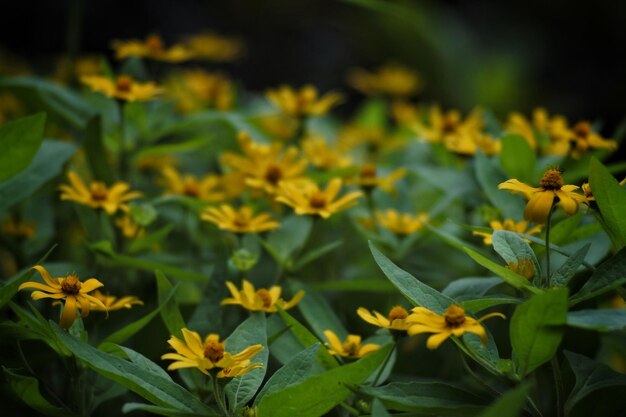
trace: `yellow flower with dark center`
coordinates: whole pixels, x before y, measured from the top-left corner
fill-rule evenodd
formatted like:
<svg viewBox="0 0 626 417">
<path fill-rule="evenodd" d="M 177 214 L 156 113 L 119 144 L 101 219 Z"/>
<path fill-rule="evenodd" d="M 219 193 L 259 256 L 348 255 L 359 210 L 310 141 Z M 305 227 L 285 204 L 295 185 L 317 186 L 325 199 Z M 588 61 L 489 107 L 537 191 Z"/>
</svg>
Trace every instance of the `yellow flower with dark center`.
<svg viewBox="0 0 626 417">
<path fill-rule="evenodd" d="M 61 327 L 68 329 L 75 320 L 77 313 L 77 309 L 80 309 L 82 317 L 86 317 L 92 308 L 93 304 L 106 311 L 106 306 L 97 298 L 88 293 L 104 285 L 93 277 L 81 283 L 76 274 L 70 274 L 65 277 L 52 278 L 47 270 L 42 265 L 37 265 L 32 268 L 39 272 L 46 284 L 42 284 L 37 282 L 25 282 L 20 285 L 18 289 L 33 288 L 38 290 L 31 293 L 31 299 L 36 300 L 46 298 L 50 298 L 54 300 L 66 300 L 61 313 L 60 322 Z"/>
<path fill-rule="evenodd" d="M 332 108 L 343 101 L 342 95 L 335 92 L 331 92 L 319 97 L 318 91 L 313 85 L 307 85 L 298 90 L 292 88 L 284 85 L 276 89 L 267 90 L 266 97 L 271 103 L 285 114 L 294 117 L 298 118 L 306 116 L 317 116 L 325 114 Z"/>
<path fill-rule="evenodd" d="M 325 190 L 321 190 L 314 182 L 308 182 L 300 184 L 295 184 L 291 182 L 281 182 L 276 201 L 283 203 L 292 207 L 297 215 L 317 215 L 325 219 L 338 212 L 357 204 L 358 198 L 362 197 L 362 193 L 358 191 L 351 192 L 337 199 L 342 186 L 342 180 L 338 178 L 334 178 L 328 184 Z"/>
<path fill-rule="evenodd" d="M 387 317 L 376 311 L 371 312 L 363 307 L 358 308 L 357 313 L 364 321 L 378 327 L 403 331 L 408 329 L 409 325 L 406 321 L 409 315 L 406 309 L 400 306 L 395 306 L 391 308 Z"/>
<path fill-rule="evenodd" d="M 304 291 L 299 291 L 290 301 L 286 301 L 281 298 L 282 288 L 279 286 L 273 286 L 268 289 L 263 288 L 255 289 L 252 283 L 244 279 L 242 282 L 242 289 L 238 290 L 236 286 L 231 282 L 227 280 L 226 284 L 231 294 L 231 297 L 223 299 L 221 305 L 240 305 L 250 311 L 262 311 L 272 313 L 277 312 L 277 306 L 284 310 L 292 308 L 301 300 L 304 295 Z"/>
<path fill-rule="evenodd" d="M 205 375 L 210 375 L 219 378 L 231 378 L 245 374 L 256 368 L 260 368 L 264 365 L 257 363 L 251 363 L 250 359 L 263 349 L 262 345 L 258 344 L 250 346 L 238 353 L 234 354 L 226 351 L 226 343 L 220 341 L 220 336 L 216 334 L 208 334 L 203 341 L 198 333 L 182 328 L 183 340 L 173 336 L 167 342 L 176 352 L 163 354 L 160 359 L 176 361 L 167 366 L 169 371 L 186 368 L 196 368 Z"/>
<path fill-rule="evenodd" d="M 427 339 L 427 348 L 431 350 L 435 349 L 441 345 L 445 340 L 452 336 L 460 337 L 466 332 L 475 334 L 481 337 L 484 344 L 487 339 L 487 334 L 481 322 L 488 318 L 495 317 L 507 318 L 502 314 L 497 312 L 488 314 L 477 320 L 471 317 L 465 315 L 465 309 L 454 304 L 451 304 L 443 315 L 436 314 L 436 313 L 423 307 L 416 307 L 412 309 L 412 312 L 406 320 L 410 326 L 406 332 L 410 335 L 415 335 L 425 333 L 435 333 Z"/>
<path fill-rule="evenodd" d="M 586 201 L 586 197 L 575 192 L 580 187 L 573 185 L 564 185 L 560 170 L 557 168 L 551 168 L 546 171 L 541 179 L 539 188 L 535 188 L 521 182 L 516 179 L 510 179 L 503 183 L 499 184 L 498 188 L 522 194 L 528 201 L 524 211 L 525 218 L 536 223 L 545 223 L 556 199 L 558 205 L 563 208 L 568 215 L 572 215 L 576 213 L 580 204 Z"/>
<path fill-rule="evenodd" d="M 86 85 L 92 90 L 113 98 L 126 101 L 148 101 L 157 97 L 163 93 L 163 89 L 153 82 L 143 83 L 137 82 L 130 77 L 125 75 L 120 75 L 114 80 L 107 77 L 94 75 L 96 76 L 85 76 L 81 78 L 81 82 Z"/>
<path fill-rule="evenodd" d="M 366 164 L 361 167 L 358 175 L 350 180 L 350 184 L 359 185 L 365 192 L 371 192 L 375 187 L 389 193 L 396 192 L 395 183 L 405 176 L 407 171 L 405 168 L 399 168 L 391 172 L 385 176 L 378 175 L 378 168 L 373 164 Z"/>
<path fill-rule="evenodd" d="M 428 215 L 425 213 L 419 213 L 417 216 L 410 213 L 400 213 L 393 209 L 389 209 L 385 211 L 377 211 L 375 216 L 379 225 L 399 235 L 407 235 L 415 233 L 423 228 L 428 219 Z"/>
<path fill-rule="evenodd" d="M 565 117 L 558 115 L 550 116 L 546 110 L 542 108 L 538 108 L 533 111 L 532 120 L 528 120 L 525 116 L 519 113 L 514 113 L 510 114 L 505 128 L 507 132 L 519 135 L 523 137 L 533 149 L 539 149 L 541 154 L 564 155 L 568 153 L 568 136 L 569 134 L 568 123 Z M 548 143 L 538 140 L 539 135 L 544 136 Z"/>
<path fill-rule="evenodd" d="M 464 119 L 459 111 L 453 110 L 444 113 L 439 107 L 435 106 L 430 109 L 429 116 L 429 124 L 418 122 L 411 126 L 414 131 L 422 138 L 432 143 L 442 143 L 448 147 L 453 148 L 460 148 L 460 144 L 468 141 L 474 141 L 471 137 L 480 133 L 485 125 L 482 119 L 482 113 L 476 109 L 473 111 Z"/>
<path fill-rule="evenodd" d="M 201 219 L 213 223 L 221 229 L 237 233 L 259 233 L 275 229 L 279 227 L 280 223 L 274 220 L 269 213 L 262 213 L 255 215 L 254 211 L 249 206 L 243 206 L 236 210 L 231 206 L 226 204 L 216 207 L 208 207 L 203 210 L 201 214 Z"/>
<path fill-rule="evenodd" d="M 350 166 L 352 162 L 352 158 L 336 147 L 331 147 L 327 141 L 322 136 L 312 135 L 304 139 L 301 144 L 303 152 L 305 156 L 311 164 L 320 169 L 324 170 L 328 170 L 344 168 Z"/>
<path fill-rule="evenodd" d="M 22 239 L 26 239 L 30 238 L 34 236 L 36 232 L 36 228 L 35 224 L 27 221 L 19 217 L 9 216 L 4 221 L 1 227 L 2 233 L 6 235 L 11 236 Z"/>
<path fill-rule="evenodd" d="M 189 60 L 193 57 L 191 52 L 188 48 L 181 44 L 174 45 L 166 49 L 161 36 L 154 34 L 148 36 L 144 41 L 135 39 L 124 41 L 116 40 L 112 42 L 112 47 L 115 52 L 116 59 L 120 60 L 132 57 L 137 57 L 173 63 L 183 62 Z"/>
<path fill-rule="evenodd" d="M 489 223 L 491 229 L 496 230 L 505 230 L 530 235 L 538 234 L 541 230 L 541 226 L 539 225 L 529 228 L 528 227 L 529 225 L 527 221 L 516 221 L 512 219 L 506 219 L 502 221 L 494 220 Z M 492 245 L 492 233 L 475 231 L 472 234 L 483 237 L 483 243 L 486 245 Z M 526 238 L 527 244 L 529 241 Z"/>
<path fill-rule="evenodd" d="M 324 335 L 328 341 L 326 345 L 330 354 L 352 359 L 360 358 L 381 348 L 381 346 L 374 344 L 366 344 L 362 345 L 361 336 L 352 334 L 348 335 L 345 341 L 341 342 L 340 340 L 334 332 L 330 330 L 325 330 Z"/>
<path fill-rule="evenodd" d="M 222 111 L 230 110 L 233 107 L 235 99 L 235 88 L 232 82 L 224 74 L 207 72 L 201 69 L 193 69 L 184 71 L 169 79 L 166 85 L 168 95 L 172 97 L 176 102 L 179 109 L 185 113 L 189 113 L 208 108 L 213 108 Z"/>
<path fill-rule="evenodd" d="M 617 149 L 618 144 L 615 140 L 605 139 L 593 131 L 590 123 L 586 121 L 580 121 L 571 130 L 571 135 L 569 139 L 572 146 L 572 156 L 575 158 L 579 158 L 590 149 L 602 149 L 613 150 Z"/>
<path fill-rule="evenodd" d="M 244 47 L 243 43 L 239 40 L 235 38 L 226 37 L 211 33 L 202 33 L 189 37 L 184 43 L 187 49 L 190 50 L 195 59 L 199 59 L 222 62 L 231 61 L 238 58 L 243 53 Z"/>
<path fill-rule="evenodd" d="M 89 189 L 75 172 L 69 171 L 68 176 L 71 185 L 62 185 L 58 187 L 61 192 L 60 199 L 72 201 L 97 209 L 102 209 L 109 215 L 113 215 L 120 209 L 124 211 L 128 210 L 128 206 L 125 202 L 141 197 L 142 193 L 138 191 L 129 191 L 130 187 L 128 183 L 119 181 L 115 183 L 109 188 L 102 182 L 90 182 Z"/>
<path fill-rule="evenodd" d="M 506 269 L 507 268 L 529 280 L 531 280 L 535 275 L 535 271 L 534 266 L 530 258 L 522 259 L 518 257 L 516 262 L 510 262 L 506 265 Z"/>
<path fill-rule="evenodd" d="M 168 194 L 180 195 L 199 199 L 204 201 L 213 202 L 222 201 L 227 197 L 221 188 L 221 182 L 219 176 L 215 175 L 207 175 L 201 178 L 195 176 L 190 174 L 182 174 L 172 167 L 166 167 L 161 173 L 162 175 L 160 183 L 165 187 Z"/>
<path fill-rule="evenodd" d="M 91 304 L 91 309 L 97 311 L 114 311 L 124 309 L 131 309 L 133 305 L 143 305 L 144 303 L 138 297 L 134 296 L 125 296 L 121 297 L 113 296 L 108 294 L 104 294 L 98 290 L 95 290 L 92 296 L 100 301 L 102 305 L 94 303 Z M 104 308 L 101 308 L 103 304 Z"/>
<path fill-rule="evenodd" d="M 348 75 L 348 81 L 349 85 L 366 95 L 374 95 L 385 94 L 398 97 L 415 95 L 421 89 L 422 85 L 420 78 L 416 72 L 406 67 L 395 64 L 387 64 L 372 72 L 361 69 L 353 69 Z"/>
</svg>

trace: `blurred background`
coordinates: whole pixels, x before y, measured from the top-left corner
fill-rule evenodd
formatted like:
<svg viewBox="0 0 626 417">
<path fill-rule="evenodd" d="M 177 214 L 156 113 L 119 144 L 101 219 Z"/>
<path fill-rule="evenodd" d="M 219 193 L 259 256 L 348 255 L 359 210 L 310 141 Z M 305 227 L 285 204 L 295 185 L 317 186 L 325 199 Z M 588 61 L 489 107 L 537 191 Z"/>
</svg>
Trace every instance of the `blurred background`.
<svg viewBox="0 0 626 417">
<path fill-rule="evenodd" d="M 588 119 L 599 122 L 605 135 L 612 135 L 626 113 L 623 103 L 626 96 L 626 31 L 622 23 L 626 20 L 626 2 L 607 0 L 581 6 L 565 1 L 513 0 L 505 2 L 493 0 L 462 1 L 306 0 L 242 0 L 220 1 L 194 0 L 114 0 L 91 2 L 76 0 L 42 1 L 24 0 L 3 3 L 4 23 L 0 27 L 0 45 L 15 56 L 25 58 L 38 71 L 52 71 L 49 60 L 73 48 L 81 52 L 110 54 L 111 39 L 143 38 L 150 33 L 161 33 L 168 44 L 183 36 L 209 29 L 220 34 L 239 36 L 247 45 L 246 55 L 236 62 L 221 67 L 250 89 L 260 91 L 283 83 L 294 84 L 314 83 L 323 89 L 339 88 L 358 98 L 345 84 L 345 73 L 352 67 L 374 67 L 387 62 L 397 62 L 414 68 L 422 74 L 426 85 L 420 99 L 466 110 L 476 105 L 489 107 L 502 117 L 512 110 L 527 112 L 542 105 L 552 112 L 565 114 L 569 119 Z M 68 34 L 80 30 L 80 44 L 68 42 Z M 350 103 L 343 110 L 350 111 Z"/>
</svg>

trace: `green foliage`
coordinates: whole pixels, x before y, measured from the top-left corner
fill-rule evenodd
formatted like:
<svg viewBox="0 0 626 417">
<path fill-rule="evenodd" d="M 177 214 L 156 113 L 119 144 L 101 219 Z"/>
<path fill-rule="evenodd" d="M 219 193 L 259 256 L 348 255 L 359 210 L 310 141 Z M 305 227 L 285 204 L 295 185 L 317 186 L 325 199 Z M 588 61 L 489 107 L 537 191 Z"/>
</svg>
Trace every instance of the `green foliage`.
<svg viewBox="0 0 626 417">
<path fill-rule="evenodd" d="M 598 296 L 621 286 L 626 282 L 626 276 L 623 271 L 626 270 L 626 248 L 622 248 L 620 251 L 600 265 L 593 273 L 582 288 L 571 297 L 571 305 L 576 304 L 582 301 Z"/>
<path fill-rule="evenodd" d="M 524 406 L 529 389 L 529 384 L 522 384 L 517 387 L 505 393 L 492 404 L 482 412 L 479 415 L 479 417 L 516 417 L 520 416 Z"/>
<path fill-rule="evenodd" d="M 32 161 L 42 143 L 45 123 L 45 114 L 40 113 L 33 116 L 25 117 L 5 124 L 0 127 L 0 146 L 3 150 L 0 154 L 0 183 L 24 170 Z"/>
<path fill-rule="evenodd" d="M 570 312 L 567 317 L 567 325 L 580 328 L 607 332 L 608 331 L 617 331 L 626 328 L 626 310 L 620 309 L 600 309 L 596 310 L 582 310 Z"/>
<path fill-rule="evenodd" d="M 515 178 L 523 182 L 530 183 L 535 182 L 535 169 L 536 159 L 535 152 L 530 146 L 526 140 L 521 136 L 513 134 L 509 134 L 504 136 L 500 139 L 502 143 L 502 150 L 500 156 L 500 161 L 503 168 L 511 178 Z"/>
<path fill-rule="evenodd" d="M 527 243 L 514 232 L 503 230 L 495 230 L 492 235 L 493 245 L 494 250 L 504 259 L 507 264 L 511 263 L 516 264 L 520 260 L 524 261 L 531 260 L 536 278 L 541 276 L 541 268 L 535 254 L 528 243 Z"/>
<path fill-rule="evenodd" d="M 39 382 L 37 378 L 21 375 L 3 366 L 4 375 L 15 394 L 30 407 L 34 410 L 45 415 L 59 417 L 72 417 L 77 415 L 68 410 L 52 404 L 41 394 L 39 387 Z"/>
<path fill-rule="evenodd" d="M 626 218 L 623 213 L 626 212 L 626 191 L 619 185 L 617 181 L 597 159 L 592 157 L 589 168 L 589 183 L 602 217 L 602 222 L 604 229 L 611 239 L 616 248 L 620 249 L 626 246 Z"/>
</svg>

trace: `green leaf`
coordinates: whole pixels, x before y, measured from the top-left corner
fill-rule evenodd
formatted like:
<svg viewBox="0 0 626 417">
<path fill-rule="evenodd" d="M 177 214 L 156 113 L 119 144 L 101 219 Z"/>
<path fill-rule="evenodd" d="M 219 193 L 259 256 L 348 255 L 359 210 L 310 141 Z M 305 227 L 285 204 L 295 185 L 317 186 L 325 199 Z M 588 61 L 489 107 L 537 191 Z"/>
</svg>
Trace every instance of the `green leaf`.
<svg viewBox="0 0 626 417">
<path fill-rule="evenodd" d="M 44 415 L 59 417 L 69 417 L 77 415 L 68 410 L 51 404 L 47 399 L 43 397 L 39 389 L 39 382 L 37 378 L 18 374 L 3 366 L 2 367 L 6 379 L 16 395 L 31 408 Z"/>
<path fill-rule="evenodd" d="M 151 272 L 158 270 L 182 280 L 195 281 L 205 283 L 209 280 L 209 277 L 199 273 L 185 270 L 162 263 L 150 260 L 142 259 L 118 254 L 114 252 L 112 245 L 110 241 L 100 241 L 90 245 L 90 247 L 97 254 L 107 259 L 120 266 L 126 266 Z"/>
<path fill-rule="evenodd" d="M 377 351 L 372 353 L 353 363 L 329 370 L 321 374 L 310 377 L 299 383 L 291 385 L 279 391 L 263 396 L 258 405 L 258 417 L 299 417 L 320 416 L 325 414 L 349 396 L 352 392 L 349 386 L 360 385 L 379 367 L 389 353 L 391 346 L 387 346 Z"/>
<path fill-rule="evenodd" d="M 626 248 L 622 248 L 620 251 L 603 263 L 595 270 L 589 279 L 579 291 L 571 297 L 571 304 L 573 305 L 585 300 L 595 297 L 619 287 L 626 283 Z"/>
<path fill-rule="evenodd" d="M 129 348 L 112 343 L 104 343 L 100 345 L 99 350 L 116 355 L 123 358 L 127 359 L 162 378 L 172 381 L 172 379 L 168 373 L 162 368 L 139 353 Z"/>
<path fill-rule="evenodd" d="M 538 261 L 534 253 L 529 244 L 524 241 L 518 234 L 510 231 L 502 230 L 495 230 L 492 235 L 494 250 L 504 259 L 507 264 L 512 263 L 517 264 L 518 259 L 524 261 L 528 259 L 532 262 L 534 270 L 535 277 L 541 277 L 541 269 Z"/>
<path fill-rule="evenodd" d="M 9 305 L 11 309 L 20 320 L 19 325 L 32 331 L 28 337 L 43 341 L 60 355 L 70 356 L 70 352 L 61 344 L 55 335 L 49 323 L 33 305 L 29 303 L 30 312 L 14 303 L 10 301 Z"/>
<path fill-rule="evenodd" d="M 471 313 L 477 313 L 488 308 L 498 305 L 509 304 L 516 304 L 520 303 L 520 300 L 516 298 L 507 296 L 488 296 L 479 299 L 467 300 L 463 301 L 459 304 L 466 310 Z"/>
<path fill-rule="evenodd" d="M 44 184 L 59 174 L 62 170 L 64 164 L 74 153 L 77 149 L 74 145 L 51 140 L 44 140 L 33 161 L 27 168 L 0 185 L 0 214 L 28 197 L 36 191 Z"/>
<path fill-rule="evenodd" d="M 182 339 L 182 334 L 181 330 L 186 327 L 186 325 L 175 298 L 173 296 L 166 301 L 168 294 L 175 292 L 177 286 L 173 287 L 163 272 L 158 269 L 155 273 L 157 285 L 158 298 L 161 310 L 161 316 L 164 323 L 170 334 Z"/>
<path fill-rule="evenodd" d="M 523 182 L 529 183 L 535 181 L 535 171 L 536 157 L 535 153 L 526 140 L 521 135 L 509 134 L 501 137 L 502 150 L 500 154 L 500 161 L 503 168 L 509 175 L 510 177 L 515 178 Z"/>
<path fill-rule="evenodd" d="M 570 280 L 576 273 L 578 269 L 583 263 L 591 245 L 590 242 L 579 249 L 570 257 L 552 274 L 551 281 L 552 286 L 560 287 L 567 286 Z"/>
<path fill-rule="evenodd" d="M 598 310 L 581 310 L 569 313 L 567 317 L 567 325 L 580 328 L 601 331 L 617 331 L 626 328 L 626 310 L 622 309 L 600 309 Z"/>
<path fill-rule="evenodd" d="M 391 414 L 389 414 L 384 406 L 380 400 L 376 399 L 375 398 L 373 402 L 372 400 L 371 409 L 371 417 L 391 417 Z"/>
<path fill-rule="evenodd" d="M 615 386 L 626 386 L 626 375 L 621 374 L 614 371 L 606 365 L 599 363 L 584 356 L 573 352 L 565 351 L 564 353 L 576 378 L 576 383 L 565 403 L 565 411 L 568 416 L 576 404 L 591 393 L 600 389 Z"/>
<path fill-rule="evenodd" d="M 522 199 L 508 192 L 497 189 L 498 185 L 508 179 L 495 164 L 493 160 L 487 157 L 481 153 L 477 153 L 475 160 L 475 175 L 483 191 L 493 206 L 501 210 L 503 217 L 517 219 L 522 217 L 524 206 Z"/>
<path fill-rule="evenodd" d="M 35 115 L 22 118 L 8 122 L 0 126 L 0 155 L 0 183 L 22 171 L 31 163 L 42 143 L 46 118 L 44 113 L 39 113 Z"/>
<path fill-rule="evenodd" d="M 286 265 L 291 256 L 304 246 L 312 229 L 312 219 L 307 216 L 302 216 L 292 215 L 281 222 L 281 227 L 271 232 L 268 236 L 266 242 L 260 241 L 265 246 L 271 248 L 270 252 L 276 259 L 279 264 Z"/>
<path fill-rule="evenodd" d="M 88 164 L 95 179 L 106 183 L 110 185 L 115 181 L 115 175 L 107 159 L 108 154 L 103 143 L 102 118 L 99 114 L 90 119 L 86 127 L 85 136 L 84 147 Z"/>
<path fill-rule="evenodd" d="M 228 399 L 229 407 L 232 414 L 239 415 L 241 410 L 254 396 L 261 385 L 266 372 L 268 364 L 269 352 L 267 344 L 266 325 L 265 315 L 261 312 L 257 312 L 252 314 L 249 318 L 239 325 L 235 330 L 228 338 L 225 343 L 228 352 L 233 354 L 238 353 L 251 345 L 261 344 L 264 348 L 251 359 L 251 363 L 261 363 L 264 367 L 255 369 L 241 376 L 233 378 L 225 387 L 225 392 Z"/>
<path fill-rule="evenodd" d="M 427 415 L 450 416 L 474 416 L 476 411 L 484 406 L 485 401 L 477 395 L 456 385 L 432 380 L 423 381 L 417 380 L 409 382 L 393 382 L 381 387 L 362 387 L 360 391 L 367 395 L 381 400 L 387 409 L 412 412 Z"/>
<path fill-rule="evenodd" d="M 386 276 L 400 291 L 407 299 L 417 306 L 421 306 L 433 311 L 438 314 L 442 314 L 451 304 L 455 303 L 455 301 L 423 283 L 407 272 L 401 269 L 384 255 L 370 242 L 370 249 L 376 262 Z"/>
<path fill-rule="evenodd" d="M 143 367 L 108 353 L 103 352 L 71 336 L 55 323 L 51 323 L 54 333 L 63 344 L 87 367 L 127 388 L 156 405 L 200 415 L 211 415 L 210 410 L 190 392 L 170 380 L 166 379 Z"/>
<path fill-rule="evenodd" d="M 318 291 L 334 291 L 357 292 L 393 293 L 397 288 L 387 280 L 381 279 L 344 279 L 344 280 L 313 283 L 311 285 L 312 288 Z"/>
<path fill-rule="evenodd" d="M 133 221 L 139 225 L 144 227 L 149 225 L 155 221 L 158 215 L 157 211 L 151 204 L 145 203 L 139 204 L 130 204 L 130 213 L 132 217 Z"/>
<path fill-rule="evenodd" d="M 335 241 L 330 243 L 309 251 L 303 256 L 299 259 L 291 269 L 292 272 L 296 272 L 317 259 L 321 257 L 334 250 L 344 243 L 341 241 Z"/>
<path fill-rule="evenodd" d="M 516 417 L 520 416 L 523 409 L 530 388 L 529 384 L 522 384 L 510 390 L 505 393 L 481 413 L 478 417 Z"/>
<path fill-rule="evenodd" d="M 23 283 L 30 280 L 36 271 L 32 268 L 28 268 L 28 269 L 13 277 L 8 279 L 0 289 L 0 308 L 2 308 L 5 304 L 9 302 L 11 298 L 15 295 L 18 290 L 19 286 Z M 56 247 L 56 245 L 54 245 L 39 259 L 35 265 L 41 265 L 47 258 L 50 254 Z"/>
<path fill-rule="evenodd" d="M 589 183 L 606 227 L 604 228 L 618 250 L 626 246 L 626 215 L 626 191 L 621 187 L 616 179 L 611 175 L 603 164 L 593 157 L 590 162 L 589 173 Z"/>
<path fill-rule="evenodd" d="M 164 407 L 140 403 L 125 403 L 122 408 L 122 412 L 126 414 L 135 411 L 143 411 L 147 412 L 151 414 L 164 416 L 171 417 L 193 417 L 197 416 L 197 414 Z M 216 411 L 207 411 L 203 416 L 212 417 L 221 417 L 224 416 Z"/>
<path fill-rule="evenodd" d="M 525 302 L 517 306 L 510 323 L 510 336 L 514 357 L 519 375 L 523 377 L 553 357 L 562 339 L 563 327 L 567 317 L 568 302 L 567 298 L 568 292 L 566 288 L 549 289 L 541 294 L 535 295 Z"/>
<path fill-rule="evenodd" d="M 305 291 L 305 295 L 297 306 L 312 330 L 319 338 L 323 338 L 324 330 L 331 330 L 342 340 L 347 337 L 348 333 L 341 321 L 336 315 L 326 299 L 319 294 L 313 291 L 306 285 L 297 281 L 290 281 L 290 287 L 293 294 L 300 290 Z"/>
</svg>

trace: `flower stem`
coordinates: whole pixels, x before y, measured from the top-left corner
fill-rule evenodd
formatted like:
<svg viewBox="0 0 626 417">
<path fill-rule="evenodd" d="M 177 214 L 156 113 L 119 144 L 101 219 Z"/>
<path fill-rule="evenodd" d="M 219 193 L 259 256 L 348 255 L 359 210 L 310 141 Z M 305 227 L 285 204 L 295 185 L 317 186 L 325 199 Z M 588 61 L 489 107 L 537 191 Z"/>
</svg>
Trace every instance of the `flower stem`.
<svg viewBox="0 0 626 417">
<path fill-rule="evenodd" d="M 546 280 L 543 287 L 550 287 L 551 281 L 551 274 L 550 251 L 550 230 L 551 220 L 552 214 L 554 210 L 554 202 L 548 214 L 546 226 L 545 236 L 546 258 Z"/>
<path fill-rule="evenodd" d="M 214 398 L 218 406 L 222 412 L 224 416 L 228 417 L 230 414 L 226 406 L 224 396 L 223 390 L 221 388 L 220 384 L 216 375 L 212 375 L 211 378 L 213 385 L 213 392 Z"/>
<path fill-rule="evenodd" d="M 556 409 L 556 416 L 561 417 L 564 415 L 563 410 L 564 386 L 563 388 L 562 376 L 558 360 L 556 354 L 551 360 L 551 366 L 553 374 L 555 385 Z"/>
</svg>

